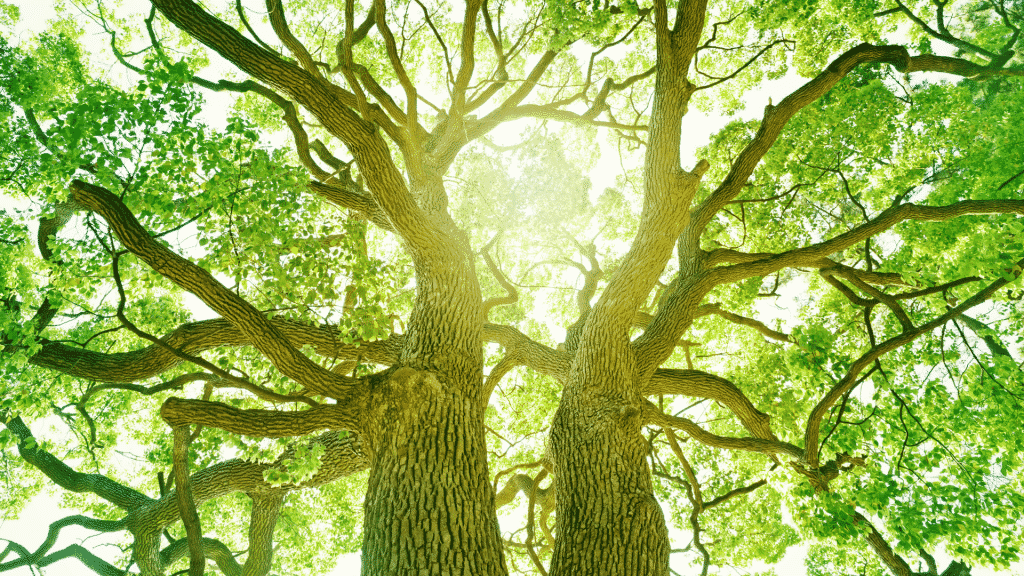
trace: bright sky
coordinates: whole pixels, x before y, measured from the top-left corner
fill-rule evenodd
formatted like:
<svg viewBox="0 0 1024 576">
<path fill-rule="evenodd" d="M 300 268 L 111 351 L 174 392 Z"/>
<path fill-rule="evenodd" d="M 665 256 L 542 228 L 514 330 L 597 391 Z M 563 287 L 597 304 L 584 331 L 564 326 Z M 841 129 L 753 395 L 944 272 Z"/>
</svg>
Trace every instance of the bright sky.
<svg viewBox="0 0 1024 576">
<path fill-rule="evenodd" d="M 19 519 L 0 519 L 0 539 L 12 539 L 32 549 L 45 539 L 49 523 L 81 511 L 62 508 L 58 490 L 32 499 Z M 706 144 L 708 137 L 725 123 L 725 119 L 705 116 L 692 109 L 684 121 L 683 168 L 691 168 L 696 161 L 694 154 L 697 147 Z M 58 550 L 74 543 L 79 543 L 111 561 L 120 553 L 114 545 L 122 540 L 121 533 L 114 537 L 98 535 L 80 528 L 64 528 L 58 542 L 51 550 Z M 759 117 L 770 96 L 777 102 L 803 82 L 793 77 L 766 83 L 746 97 L 749 107 L 741 116 L 748 118 Z M 17 32 L 21 34 L 45 29 L 45 22 L 54 16 L 53 6 L 47 0 L 13 0 L 21 9 L 22 20 Z M 597 189 L 603 189 L 602 182 L 614 182 L 619 170 L 619 163 L 611 146 L 601 138 L 602 155 L 613 160 L 598 162 L 589 176 Z M 791 549 L 783 561 L 775 567 L 778 575 L 801 576 L 806 574 L 803 563 L 807 547 L 799 546 Z M 66 560 L 40 572 L 70 576 L 93 576 L 93 573 L 74 560 Z M 357 574 L 359 569 L 358 554 L 342 556 L 331 576 Z M 96 54 L 105 54 L 109 50 L 107 36 L 97 34 L 84 36 L 83 41 Z M 225 117 L 223 109 L 227 101 L 223 99 L 224 104 L 207 106 L 209 125 L 220 125 Z M 32 424 L 37 435 L 59 441 L 63 433 L 56 430 L 45 431 L 43 423 L 37 422 Z M 148 11 L 149 3 L 138 0 L 126 0 L 122 6 L 132 11 Z M 519 528 L 526 521 L 514 514 L 505 519 L 509 531 Z M 683 564 L 681 554 L 671 567 L 681 574 L 689 574 L 693 569 Z M 685 542 L 689 540 L 689 534 L 672 529 L 674 540 Z M 26 568 L 10 573 L 14 576 L 29 576 L 33 572 Z M 997 573 L 982 569 L 974 569 L 975 576 L 988 576 Z M 773 312 L 765 309 L 766 314 L 786 315 L 785 308 Z M 562 331 L 560 327 L 550 326 L 556 337 Z M 751 570 L 765 570 L 767 566 L 752 566 Z M 204 307 L 196 299 L 197 311 Z M 501 134 L 495 134 L 495 139 L 502 140 Z M 62 441 L 74 441 L 71 437 Z M 735 569 L 736 574 L 745 573 Z M 519 507 L 525 511 L 525 504 Z"/>
</svg>

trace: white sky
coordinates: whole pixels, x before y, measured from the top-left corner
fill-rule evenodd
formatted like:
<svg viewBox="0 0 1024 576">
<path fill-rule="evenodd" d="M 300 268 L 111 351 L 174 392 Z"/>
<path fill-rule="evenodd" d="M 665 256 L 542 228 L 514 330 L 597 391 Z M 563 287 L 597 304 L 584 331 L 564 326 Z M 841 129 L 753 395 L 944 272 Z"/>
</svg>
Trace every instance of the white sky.
<svg viewBox="0 0 1024 576">
<path fill-rule="evenodd" d="M 49 523 L 80 511 L 61 508 L 59 489 L 32 499 L 19 519 L 0 519 L 0 539 L 11 539 L 32 550 L 45 539 Z M 692 109 L 684 119 L 683 168 L 691 168 L 696 161 L 694 154 L 697 147 L 705 145 L 709 137 L 725 123 L 726 119 L 704 116 L 697 109 Z M 100 535 L 78 527 L 70 527 L 62 530 L 60 538 L 51 551 L 56 551 L 77 542 L 112 561 L 120 552 L 112 545 L 123 538 L 123 532 L 114 536 Z M 786 78 L 762 84 L 758 90 L 751 91 L 745 99 L 749 106 L 740 116 L 744 118 L 759 117 L 770 96 L 777 103 L 805 80 L 796 78 Z M 55 15 L 51 0 L 12 0 L 21 10 L 21 21 L 16 34 L 20 35 L 45 29 L 45 23 Z M 597 162 L 589 177 L 599 192 L 605 182 L 614 182 L 619 172 L 619 163 L 614 150 L 600 135 L 602 156 L 611 160 Z M 807 545 L 800 545 L 790 549 L 783 561 L 773 567 L 780 576 L 802 576 L 806 574 L 803 562 Z M 65 560 L 37 572 L 44 574 L 75 576 L 95 576 L 75 560 Z M 228 100 L 206 92 L 209 125 L 221 126 L 226 115 L 222 111 Z M 327 576 L 357 575 L 359 569 L 358 553 L 340 557 L 336 569 Z M 82 40 L 96 57 L 109 52 L 108 39 L 104 34 L 86 35 Z M 683 562 L 683 555 L 673 555 L 672 568 L 681 574 L 696 573 Z M 149 3 L 139 0 L 126 0 L 122 6 L 132 11 L 148 12 Z M 673 539 L 680 542 L 688 542 L 689 534 L 670 527 Z M 512 516 L 506 522 L 511 530 L 519 527 L 526 521 Z M 989 576 L 999 573 L 979 568 L 973 570 L 974 576 Z M 748 571 L 763 570 L 768 566 L 756 565 L 744 571 L 734 569 L 731 573 L 742 574 Z M 25 576 L 33 574 L 27 567 L 6 574 Z M 47 436 L 40 423 L 34 423 L 33 428 L 38 437 Z M 552 325 L 550 329 L 555 337 L 565 334 L 561 327 Z M 191 298 L 197 312 L 206 307 L 197 299 Z M 785 315 L 787 311 L 783 308 L 773 314 Z M 1024 574 L 1020 572 L 1007 571 L 1000 574 Z M 109 71 L 115 75 L 121 73 L 113 67 Z M 723 574 L 730 574 L 730 569 L 722 569 Z M 7 544 L 0 541 L 0 550 Z M 499 141 L 501 134 L 493 134 Z M 214 100 L 223 102 L 219 107 Z"/>
</svg>

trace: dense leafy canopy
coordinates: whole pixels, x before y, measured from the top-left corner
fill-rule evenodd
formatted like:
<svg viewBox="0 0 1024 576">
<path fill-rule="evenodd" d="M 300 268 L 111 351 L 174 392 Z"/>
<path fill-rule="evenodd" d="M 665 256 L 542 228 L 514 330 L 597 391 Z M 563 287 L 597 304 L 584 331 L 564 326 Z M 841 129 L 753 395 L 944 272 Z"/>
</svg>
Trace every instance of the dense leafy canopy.
<svg viewBox="0 0 1024 576">
<path fill-rule="evenodd" d="M 2 537 L 0 572 L 78 561 L 97 574 L 143 573 L 312 574 L 329 572 L 339 554 L 363 549 L 364 574 L 451 573 L 410 551 L 435 545 L 400 522 L 406 506 L 430 514 L 464 501 L 481 527 L 500 520 L 500 551 L 489 557 L 486 528 L 456 544 L 512 573 L 582 574 L 589 535 L 613 533 L 593 558 L 652 554 L 650 574 L 678 571 L 770 570 L 793 545 L 806 544 L 808 574 L 968 574 L 968 565 L 1007 569 L 1024 546 L 1024 370 L 1024 287 L 1024 62 L 1017 56 L 1024 5 L 1011 1 L 702 2 L 372 2 L 214 3 L 202 8 L 187 0 L 156 0 L 141 15 L 99 3 L 71 7 L 45 29 L 15 36 L 18 9 L 0 2 L 0 199 L 0 510 L 13 519 L 36 494 L 60 485 L 64 505 L 83 515 L 53 520 L 51 535 L 70 525 L 124 535 L 121 552 Z M 435 475 L 407 454 L 423 446 L 442 469 Z M 438 433 L 433 444 L 406 422 Z M 98 48 L 83 29 L 110 41 Z"/>
</svg>

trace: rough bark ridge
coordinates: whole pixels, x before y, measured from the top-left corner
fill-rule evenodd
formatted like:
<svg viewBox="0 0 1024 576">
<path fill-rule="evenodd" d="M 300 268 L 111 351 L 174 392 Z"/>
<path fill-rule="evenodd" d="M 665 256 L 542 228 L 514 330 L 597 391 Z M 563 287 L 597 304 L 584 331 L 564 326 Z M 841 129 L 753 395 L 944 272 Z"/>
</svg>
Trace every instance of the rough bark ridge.
<svg viewBox="0 0 1024 576">
<path fill-rule="evenodd" d="M 491 487 L 488 481 L 483 419 L 477 399 L 463 393 L 465 386 L 453 385 L 440 379 L 433 373 L 401 368 L 389 374 L 374 378 L 374 394 L 380 397 L 366 417 L 376 423 L 367 427 L 366 443 L 370 454 L 371 470 L 365 504 L 366 520 L 362 557 L 364 574 L 376 576 L 387 574 L 500 574 L 505 570 Z"/>
</svg>

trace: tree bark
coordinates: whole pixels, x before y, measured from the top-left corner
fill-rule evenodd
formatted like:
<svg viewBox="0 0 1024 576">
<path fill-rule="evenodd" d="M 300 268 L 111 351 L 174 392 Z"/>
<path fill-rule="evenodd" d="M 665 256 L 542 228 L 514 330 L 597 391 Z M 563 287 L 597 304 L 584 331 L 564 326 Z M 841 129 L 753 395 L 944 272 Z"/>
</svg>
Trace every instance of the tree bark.
<svg viewBox="0 0 1024 576">
<path fill-rule="evenodd" d="M 645 459 L 649 449 L 640 433 L 641 421 L 640 411 L 626 399 L 593 392 L 580 392 L 575 387 L 566 389 L 553 421 L 551 439 L 554 454 L 558 500 L 556 539 L 550 571 L 551 576 L 586 575 L 662 575 L 667 573 L 669 548 L 667 528 L 660 506 L 654 497 L 649 471 Z"/>
<path fill-rule="evenodd" d="M 374 381 L 374 389 L 381 399 L 373 403 L 365 436 L 371 457 L 371 470 L 365 502 L 365 532 L 362 553 L 362 574 L 366 576 L 435 574 L 477 576 L 507 574 L 495 512 L 494 492 L 488 477 L 483 411 L 475 395 L 464 390 L 479 390 L 480 381 L 470 383 L 445 381 L 431 372 L 400 368 Z"/>
</svg>

